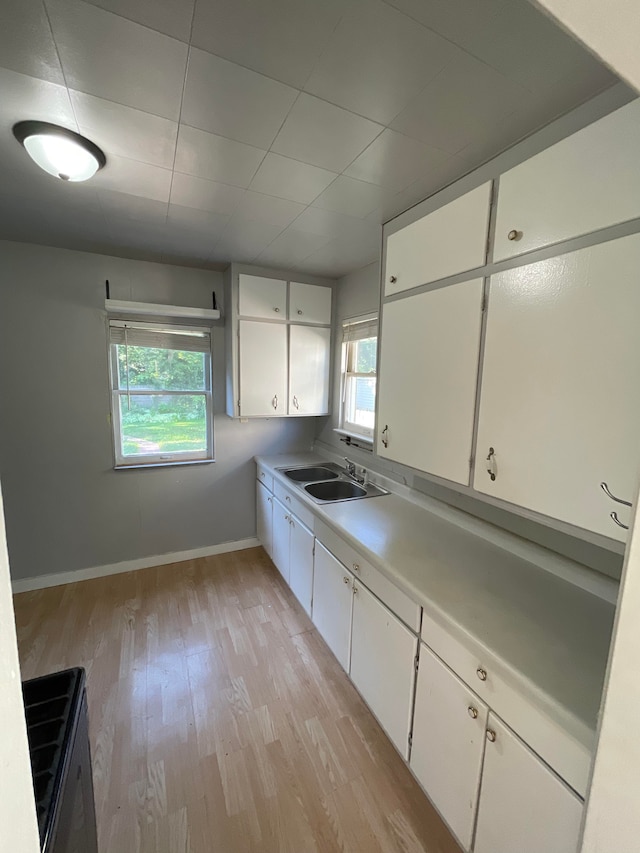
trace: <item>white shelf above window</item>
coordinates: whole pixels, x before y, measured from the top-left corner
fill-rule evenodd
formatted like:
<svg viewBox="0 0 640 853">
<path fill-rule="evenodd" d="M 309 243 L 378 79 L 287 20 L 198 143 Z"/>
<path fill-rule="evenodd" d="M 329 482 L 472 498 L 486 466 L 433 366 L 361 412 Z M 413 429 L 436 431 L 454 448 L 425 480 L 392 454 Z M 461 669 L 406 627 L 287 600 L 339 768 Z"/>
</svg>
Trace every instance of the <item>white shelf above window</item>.
<svg viewBox="0 0 640 853">
<path fill-rule="evenodd" d="M 141 315 L 184 319 L 217 320 L 222 316 L 219 309 L 211 309 L 129 301 L 105 299 L 105 307 L 108 313 L 115 314 Z"/>
</svg>

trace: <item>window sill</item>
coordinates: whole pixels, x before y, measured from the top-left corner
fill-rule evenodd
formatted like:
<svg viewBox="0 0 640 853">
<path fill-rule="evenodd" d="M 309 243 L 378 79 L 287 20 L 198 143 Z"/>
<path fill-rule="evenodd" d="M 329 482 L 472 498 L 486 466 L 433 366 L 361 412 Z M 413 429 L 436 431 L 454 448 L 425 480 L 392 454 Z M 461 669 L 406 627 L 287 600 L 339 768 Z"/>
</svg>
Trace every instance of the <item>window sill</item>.
<svg viewBox="0 0 640 853">
<path fill-rule="evenodd" d="M 180 460 L 160 462 L 139 463 L 139 462 L 114 466 L 113 470 L 117 471 L 153 468 L 161 468 L 181 466 L 203 465 L 215 463 L 215 459 L 204 459 L 200 460 Z"/>
</svg>

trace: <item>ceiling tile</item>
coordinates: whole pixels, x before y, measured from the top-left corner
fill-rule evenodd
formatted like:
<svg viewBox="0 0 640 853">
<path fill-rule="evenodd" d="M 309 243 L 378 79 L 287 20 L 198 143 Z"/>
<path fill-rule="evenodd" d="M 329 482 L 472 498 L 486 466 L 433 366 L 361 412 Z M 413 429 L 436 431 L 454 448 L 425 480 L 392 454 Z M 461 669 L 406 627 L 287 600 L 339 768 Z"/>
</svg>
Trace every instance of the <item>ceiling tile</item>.
<svg viewBox="0 0 640 853">
<path fill-rule="evenodd" d="M 234 216 L 247 220 L 257 220 L 269 222 L 282 228 L 286 228 L 305 208 L 304 204 L 248 190 L 245 194 Z"/>
<path fill-rule="evenodd" d="M 181 119 L 185 124 L 265 149 L 269 148 L 298 94 L 295 89 L 226 60 L 192 47 L 190 54 Z"/>
<path fill-rule="evenodd" d="M 527 95 L 526 90 L 478 60 L 461 52 L 456 60 L 435 78 L 392 122 L 392 128 L 451 154 L 457 153 L 472 141 L 478 130 L 512 112 Z"/>
<path fill-rule="evenodd" d="M 264 160 L 250 185 L 250 189 L 260 193 L 281 197 L 304 204 L 312 202 L 336 177 L 336 173 L 281 156 L 270 152 Z"/>
<path fill-rule="evenodd" d="M 366 240 L 356 241 L 342 237 L 336 237 L 326 245 L 307 257 L 304 262 L 305 268 L 315 274 L 339 277 L 349 272 L 363 267 L 376 260 L 379 256 L 381 240 L 381 230 L 378 226 L 376 233 Z"/>
<path fill-rule="evenodd" d="M 348 216 L 335 212 L 312 207 L 308 207 L 295 221 L 294 226 L 296 230 L 308 232 L 333 238 L 341 237 L 346 240 L 361 241 L 369 239 L 379 230 L 377 224 L 363 219 Z"/>
<path fill-rule="evenodd" d="M 64 79 L 55 44 L 42 0 L 3 0 L 0 10 L 0 64 L 5 68 L 55 83 L 64 84 Z"/>
<path fill-rule="evenodd" d="M 297 160 L 337 172 L 344 170 L 351 162 L 383 129 L 380 125 L 307 94 L 302 93 L 289 114 L 272 147 L 274 151 Z"/>
<path fill-rule="evenodd" d="M 252 0 L 198 0 L 194 22 L 192 43 L 198 47 L 301 89 L 349 0 L 270 0 L 264 3 Z"/>
<path fill-rule="evenodd" d="M 511 0 L 427 0 L 384 0 L 390 5 L 400 10 L 410 17 L 442 35 L 446 38 L 464 47 L 472 41 L 479 28 L 492 21 Z"/>
<path fill-rule="evenodd" d="M 304 90 L 383 124 L 388 124 L 403 108 L 450 60 L 456 51 L 450 43 L 379 0 L 357 0 L 340 22 L 321 58 L 305 86 Z"/>
<path fill-rule="evenodd" d="M 107 155 L 113 154 L 168 169 L 173 167 L 178 127 L 176 122 L 87 94 L 71 90 L 70 94 L 80 131 L 101 147 Z"/>
<path fill-rule="evenodd" d="M 195 0 L 134 0 L 89 0 L 85 1 L 89 3 L 185 42 L 189 41 L 194 4 Z"/>
<path fill-rule="evenodd" d="M 376 185 L 341 175 L 313 202 L 313 206 L 355 217 L 364 218 L 379 205 L 384 196 L 384 189 Z"/>
<path fill-rule="evenodd" d="M 425 143 L 386 128 L 381 135 L 357 158 L 345 172 L 348 176 L 380 185 L 399 191 L 419 178 L 437 169 L 449 157 L 444 152 Z"/>
<path fill-rule="evenodd" d="M 127 220 L 145 222 L 151 225 L 164 226 L 167 216 L 168 206 L 167 202 L 110 190 L 99 190 L 98 195 L 102 209 L 107 219 Z"/>
<path fill-rule="evenodd" d="M 326 236 L 297 230 L 293 227 L 289 227 L 278 236 L 257 258 L 259 263 L 286 268 L 295 266 L 303 262 L 305 258 L 328 243 L 330 239 Z"/>
<path fill-rule="evenodd" d="M 187 46 L 176 40 L 79 0 L 47 0 L 56 43 L 60 54 L 67 83 L 71 88 L 173 120 L 178 120 L 187 56 Z"/>
<path fill-rule="evenodd" d="M 175 173 L 173 177 L 170 200 L 172 205 L 196 208 L 214 213 L 220 213 L 230 215 L 234 212 L 246 192 L 240 188 L 187 175 Z"/>
<path fill-rule="evenodd" d="M 68 91 L 66 87 L 5 69 L 0 67 L 0 127 L 9 131 L 15 123 L 22 120 L 40 120 L 52 122 L 76 130 L 77 126 Z M 11 142 L 17 144 L 11 135 Z"/>
<path fill-rule="evenodd" d="M 167 169 L 112 155 L 108 159 L 106 167 L 98 172 L 90 183 L 97 189 L 103 188 L 108 190 L 121 191 L 125 187 L 128 194 L 135 195 L 158 201 L 168 202 L 171 185 L 172 172 Z"/>
<path fill-rule="evenodd" d="M 211 257 L 222 258 L 229 260 L 249 262 L 255 259 L 281 232 L 279 226 L 260 221 L 237 220 L 233 217 L 225 229 L 220 240 L 215 246 Z"/>
<path fill-rule="evenodd" d="M 176 171 L 241 187 L 247 187 L 267 152 L 266 151 L 185 125 L 180 125 L 175 166 Z"/>
<path fill-rule="evenodd" d="M 168 220 L 174 227 L 192 230 L 196 232 L 211 234 L 220 234 L 230 219 L 228 214 L 210 212 L 189 207 L 185 207 L 171 203 L 168 209 Z"/>
</svg>

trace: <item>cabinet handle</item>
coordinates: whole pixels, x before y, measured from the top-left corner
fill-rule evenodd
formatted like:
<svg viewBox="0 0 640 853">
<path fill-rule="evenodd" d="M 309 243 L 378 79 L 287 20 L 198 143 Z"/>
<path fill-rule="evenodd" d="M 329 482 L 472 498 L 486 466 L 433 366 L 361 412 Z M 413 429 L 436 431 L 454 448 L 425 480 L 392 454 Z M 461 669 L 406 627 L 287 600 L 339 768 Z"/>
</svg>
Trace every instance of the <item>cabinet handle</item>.
<svg viewBox="0 0 640 853">
<path fill-rule="evenodd" d="M 277 410 L 278 402 L 277 394 L 276 396 L 275 394 L 272 400 L 272 404 L 273 408 Z"/>
<path fill-rule="evenodd" d="M 484 669 L 479 667 L 476 671 L 477 677 L 478 675 L 479 680 L 484 681 L 488 680 L 487 679 L 487 673 Z"/>
<path fill-rule="evenodd" d="M 349 584 L 349 578 L 348 576 L 344 576 L 343 578 L 343 582 L 346 584 Z"/>
<path fill-rule="evenodd" d="M 274 307 L 274 311 L 277 313 L 281 312 L 280 311 L 280 308 L 278 307 Z"/>
<path fill-rule="evenodd" d="M 260 475 L 263 480 L 265 477 L 265 473 L 263 472 L 261 472 Z"/>
<path fill-rule="evenodd" d="M 397 282 L 397 278 L 395 275 L 391 275 L 389 280 L 392 284 Z"/>
<path fill-rule="evenodd" d="M 298 315 L 302 315 L 303 313 L 304 312 L 300 309 L 298 309 L 297 312 Z"/>
<path fill-rule="evenodd" d="M 486 737 L 489 742 L 493 743 L 496 741 L 497 737 L 496 732 L 493 730 L 488 729 L 487 731 L 486 729 Z"/>
<path fill-rule="evenodd" d="M 507 237 L 509 241 L 514 241 L 519 240 L 522 236 L 522 232 L 514 229 L 510 231 L 509 230 Z"/>
<path fill-rule="evenodd" d="M 294 522 L 292 517 L 289 517 L 289 524 L 293 526 L 294 526 Z"/>
<path fill-rule="evenodd" d="M 272 498 L 270 497 L 268 497 L 267 500 L 270 503 L 272 503 Z"/>
<path fill-rule="evenodd" d="M 468 709 L 468 713 L 471 718 L 475 720 L 478 716 L 478 710 L 474 707 L 469 705 Z"/>
<path fill-rule="evenodd" d="M 359 572 L 360 570 L 360 565 L 356 563 L 354 563 L 353 562 L 352 567 L 355 572 Z"/>
<path fill-rule="evenodd" d="M 293 404 L 297 411 L 298 408 L 299 410 L 299 405 L 298 401 L 297 396 L 294 395 L 293 398 Z"/>
<path fill-rule="evenodd" d="M 354 596 L 356 593 L 357 595 L 358 589 L 354 583 L 353 588 L 353 592 Z"/>
<path fill-rule="evenodd" d="M 492 481 L 495 481 L 497 476 L 497 469 L 495 457 L 495 451 L 493 447 L 490 447 L 486 460 L 490 464 L 488 464 L 486 469 Z"/>
<path fill-rule="evenodd" d="M 389 444 L 388 433 L 388 425 L 385 425 L 384 429 L 382 430 L 381 437 L 382 435 L 381 440 L 384 447 L 387 448 Z"/>
<path fill-rule="evenodd" d="M 615 511 L 610 513 L 610 516 L 614 523 L 620 527 L 628 531 L 629 527 L 629 526 L 623 523 L 619 518 L 616 512 Z"/>
<path fill-rule="evenodd" d="M 290 503 L 291 503 L 291 498 L 289 496 L 285 496 L 285 500 Z"/>
<path fill-rule="evenodd" d="M 290 516 L 288 515 L 284 515 L 284 520 L 288 521 L 290 520 Z"/>
<path fill-rule="evenodd" d="M 632 507 L 632 503 L 617 497 L 611 492 L 606 482 L 603 481 L 600 485 L 601 489 L 605 492 L 605 494 L 615 502 L 628 507 Z"/>
</svg>

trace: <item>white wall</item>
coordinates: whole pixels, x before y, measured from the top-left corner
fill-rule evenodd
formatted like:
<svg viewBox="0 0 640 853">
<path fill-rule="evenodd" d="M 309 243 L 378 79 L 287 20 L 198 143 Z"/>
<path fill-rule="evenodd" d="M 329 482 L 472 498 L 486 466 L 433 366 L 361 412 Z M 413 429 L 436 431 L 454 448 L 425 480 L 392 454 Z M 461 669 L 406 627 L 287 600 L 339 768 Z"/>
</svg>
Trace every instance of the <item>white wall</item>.
<svg viewBox="0 0 640 853">
<path fill-rule="evenodd" d="M 0 720 L 2 728 L 0 735 L 0 846 L 3 851 L 14 853 L 36 853 L 40 850 L 27 739 L 16 639 L 2 501 L 2 493 L 0 487 Z"/>
</svg>

